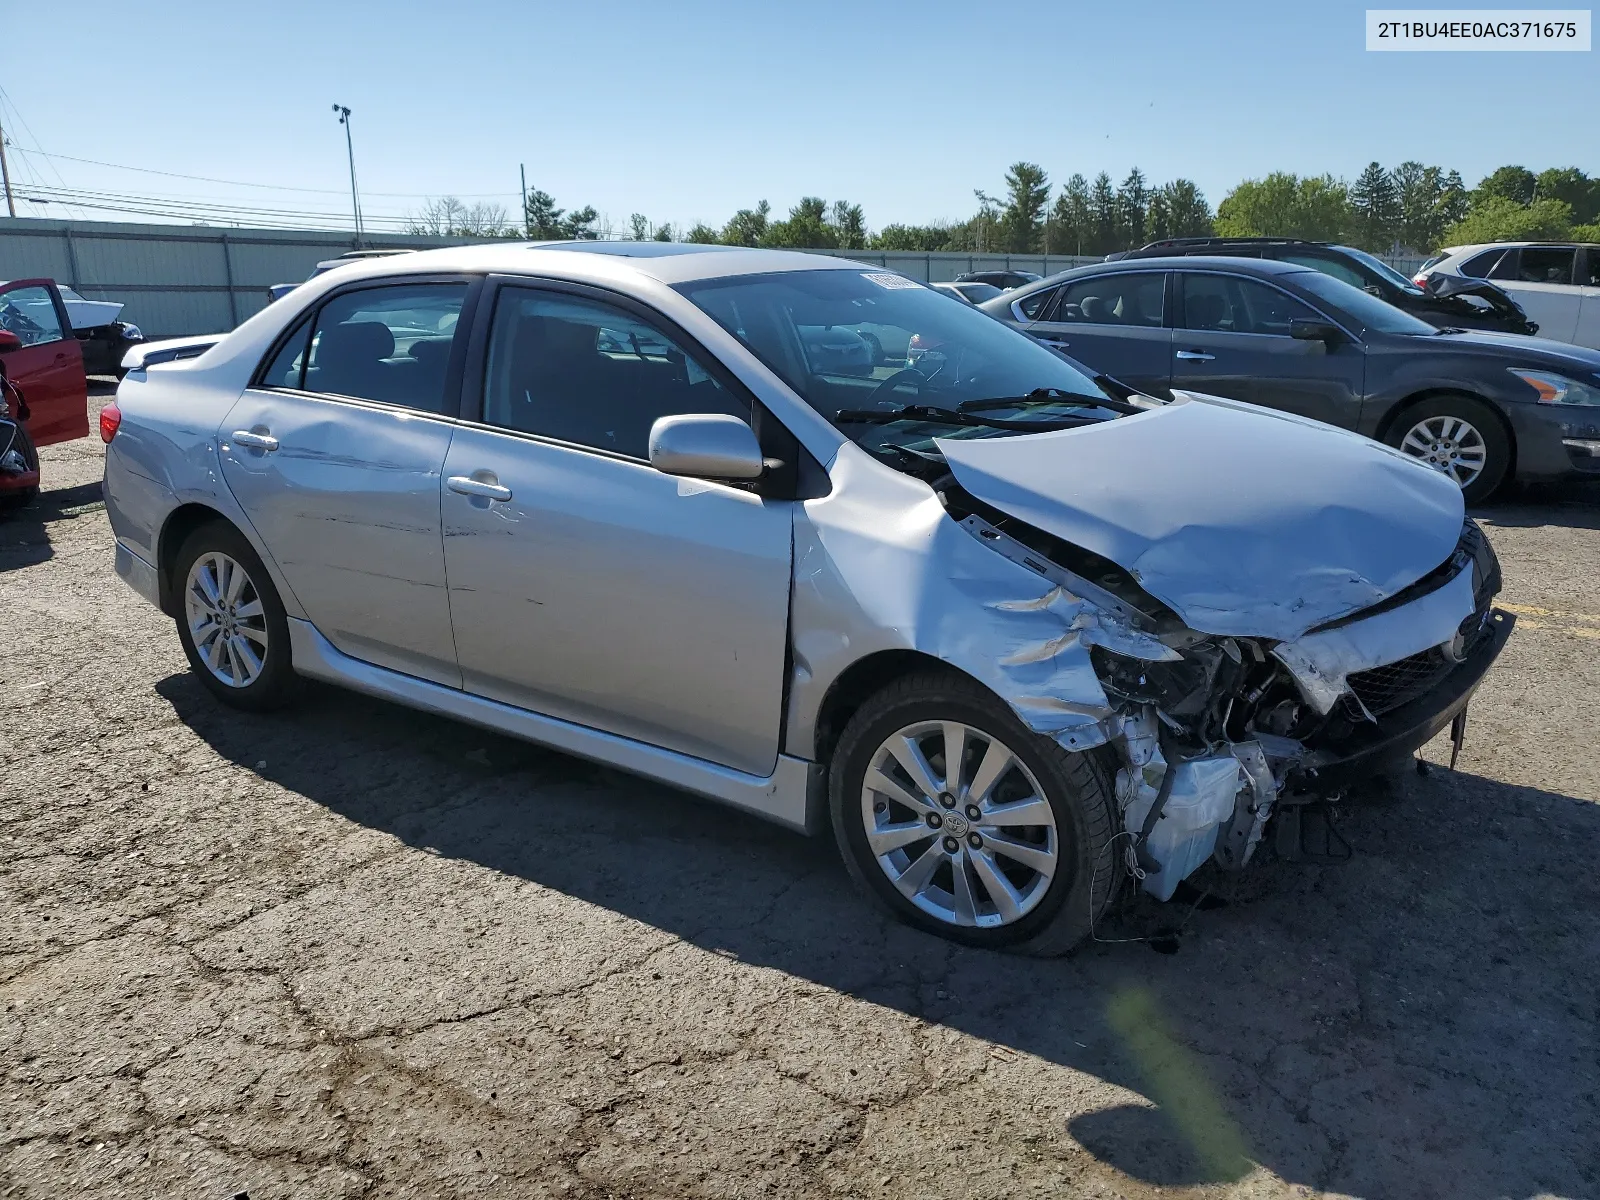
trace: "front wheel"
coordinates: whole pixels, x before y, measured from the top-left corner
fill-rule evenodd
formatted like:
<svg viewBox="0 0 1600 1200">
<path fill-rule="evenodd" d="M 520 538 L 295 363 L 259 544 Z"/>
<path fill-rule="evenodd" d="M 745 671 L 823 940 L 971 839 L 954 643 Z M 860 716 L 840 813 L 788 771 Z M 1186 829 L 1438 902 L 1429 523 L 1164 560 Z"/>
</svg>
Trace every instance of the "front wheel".
<svg viewBox="0 0 1600 1200">
<path fill-rule="evenodd" d="M 868 893 L 909 924 L 965 944 L 1042 955 L 1065 953 L 1087 937 L 1112 898 L 1122 872 L 1112 847 L 1115 828 L 1111 786 L 1094 758 L 1068 752 L 1025 727 L 1007 705 L 972 681 L 953 673 L 931 672 L 903 678 L 868 700 L 846 724 L 830 769 L 830 804 L 835 835 L 850 874 Z"/>
<path fill-rule="evenodd" d="M 1425 400 L 1401 413 L 1385 437 L 1388 444 L 1455 480 L 1469 505 L 1484 502 L 1497 490 L 1506 477 L 1511 461 L 1511 444 L 1500 418 L 1486 405 L 1471 397 L 1446 395 Z"/>
<path fill-rule="evenodd" d="M 230 706 L 259 712 L 280 707 L 294 696 L 297 680 L 292 669 L 286 613 L 270 576 L 249 542 L 232 526 L 220 521 L 202 526 L 190 534 L 178 551 L 173 578 L 181 587 L 177 620 L 181 643 L 193 671 L 208 690 Z"/>
</svg>

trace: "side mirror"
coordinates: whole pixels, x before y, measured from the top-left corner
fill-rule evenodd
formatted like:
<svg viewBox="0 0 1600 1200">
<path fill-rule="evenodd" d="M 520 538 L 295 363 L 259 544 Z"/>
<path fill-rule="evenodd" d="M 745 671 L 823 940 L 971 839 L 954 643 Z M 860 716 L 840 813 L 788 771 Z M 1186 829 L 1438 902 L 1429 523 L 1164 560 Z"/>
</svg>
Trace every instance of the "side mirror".
<svg viewBox="0 0 1600 1200">
<path fill-rule="evenodd" d="M 1322 342 L 1331 346 L 1344 340 L 1343 331 L 1331 322 L 1317 319 L 1293 318 L 1290 322 L 1290 336 L 1297 340 Z"/>
<path fill-rule="evenodd" d="M 23 348 L 24 344 L 18 335 L 8 330 L 0 329 L 0 353 L 12 351 Z"/>
<path fill-rule="evenodd" d="M 757 438 L 748 424 L 734 416 L 721 414 L 685 414 L 660 417 L 653 423 L 648 440 L 648 454 L 651 465 L 663 474 L 721 480 L 753 480 L 763 476 L 765 465 Z"/>
</svg>

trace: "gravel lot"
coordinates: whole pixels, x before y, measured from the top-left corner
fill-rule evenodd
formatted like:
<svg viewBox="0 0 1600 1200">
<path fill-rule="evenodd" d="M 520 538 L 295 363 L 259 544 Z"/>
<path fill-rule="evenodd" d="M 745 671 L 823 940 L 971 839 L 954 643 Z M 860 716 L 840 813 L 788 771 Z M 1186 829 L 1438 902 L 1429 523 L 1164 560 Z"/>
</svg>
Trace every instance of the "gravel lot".
<svg viewBox="0 0 1600 1200">
<path fill-rule="evenodd" d="M 1308 1196 L 1491 1198 L 1600 1195 L 1600 886 L 1600 776 L 1593 749 L 1600 710 L 1600 493 L 1576 487 L 1529 494 L 1485 513 L 1521 624 L 1478 698 L 1460 767 L 1349 798 L 1341 823 L 1356 855 L 1342 866 L 1276 865 L 1218 884 L 1229 905 L 1190 913 L 1177 954 L 1122 942 L 1047 963 L 964 951 L 884 922 L 853 893 L 829 847 L 580 761 L 326 688 L 291 713 L 255 718 L 223 710 L 188 676 L 172 625 L 114 578 L 99 485 L 101 445 L 94 439 L 44 451 L 47 494 L 0 525 L 0 607 L 9 625 L 0 670 L 0 1197 L 683 1196 L 733 1197 Z M 1122 919 L 1125 933 L 1183 921 L 1186 908 L 1136 903 Z"/>
</svg>

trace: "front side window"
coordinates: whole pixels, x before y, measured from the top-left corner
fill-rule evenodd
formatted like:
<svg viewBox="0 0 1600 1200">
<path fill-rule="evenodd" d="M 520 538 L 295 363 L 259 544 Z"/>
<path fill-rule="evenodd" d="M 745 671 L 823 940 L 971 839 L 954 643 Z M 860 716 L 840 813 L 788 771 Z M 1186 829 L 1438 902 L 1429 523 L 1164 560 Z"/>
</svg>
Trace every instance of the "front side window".
<svg viewBox="0 0 1600 1200">
<path fill-rule="evenodd" d="M 62 340 L 62 327 L 49 290 L 41 285 L 14 289 L 0 294 L 0 327 L 16 334 L 25 347 Z"/>
<path fill-rule="evenodd" d="M 436 414 L 453 412 L 453 398 L 445 396 L 448 365 L 468 285 L 464 283 L 428 283 L 378 287 L 339 294 L 325 303 L 316 316 L 299 386 L 309 391 L 376 401 Z M 282 364 L 281 374 L 270 382 L 275 386 L 295 386 L 287 381 L 296 369 L 292 358 Z M 268 373 L 280 369 L 276 360 Z"/>
<path fill-rule="evenodd" d="M 1575 249 L 1571 247 L 1524 247 L 1521 251 L 1516 278 L 1522 282 L 1572 285 Z"/>
<path fill-rule="evenodd" d="M 483 398 L 483 420 L 491 425 L 646 460 L 650 429 L 657 417 L 717 412 L 751 420 L 748 403 L 718 383 L 699 361 L 656 328 L 621 308 L 577 295 L 509 286 L 499 292 L 489 342 Z M 854 364 L 867 350 L 825 337 L 814 340 L 814 354 L 836 354 Z"/>
<path fill-rule="evenodd" d="M 1161 273 L 1139 273 L 1135 274 L 1110 274 L 1072 282 L 1065 287 L 1051 320 L 1056 322 L 1161 327 L 1164 319 L 1165 276 Z"/>
<path fill-rule="evenodd" d="M 1367 287 L 1369 281 L 1351 266 L 1336 260 L 1301 254 L 1284 254 L 1279 256 L 1280 261 L 1297 265 L 1320 271 L 1355 287 Z"/>
<path fill-rule="evenodd" d="M 1256 281 L 1228 276 L 1196 273 L 1183 275 L 1184 326 L 1191 330 L 1286 336 L 1290 334 L 1290 322 L 1296 318 L 1317 319 L 1317 314 L 1309 307 L 1276 288 Z M 1353 291 L 1358 290 L 1313 270 L 1307 273 Z"/>
</svg>

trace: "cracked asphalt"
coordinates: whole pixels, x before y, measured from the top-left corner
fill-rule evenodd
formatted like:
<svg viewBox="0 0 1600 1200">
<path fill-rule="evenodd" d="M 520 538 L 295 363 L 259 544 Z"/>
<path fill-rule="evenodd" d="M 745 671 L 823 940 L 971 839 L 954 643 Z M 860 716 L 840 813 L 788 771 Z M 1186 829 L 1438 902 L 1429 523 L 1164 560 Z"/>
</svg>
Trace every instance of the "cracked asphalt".
<svg viewBox="0 0 1600 1200">
<path fill-rule="evenodd" d="M 1268 863 L 1244 877 L 1208 877 L 1224 908 L 1131 903 L 1104 935 L 1127 938 L 1182 924 L 1176 954 L 1122 940 L 1046 963 L 962 950 L 887 923 L 855 895 L 830 848 L 620 774 L 452 723 L 320 687 L 292 712 L 258 718 L 223 710 L 188 676 L 173 628 L 115 578 L 99 486 L 101 445 L 93 439 L 45 450 L 46 495 L 0 527 L 0 1197 L 717 1197 L 1316 1196 L 1492 1198 L 1600 1195 L 1600 923 L 1595 864 L 1600 861 L 1600 494 L 1580 487 L 1529 492 L 1485 513 L 1520 627 L 1477 699 L 1460 768 L 1365 789 L 1342 805 L 1340 827 L 1355 855 L 1339 866 Z"/>
</svg>

